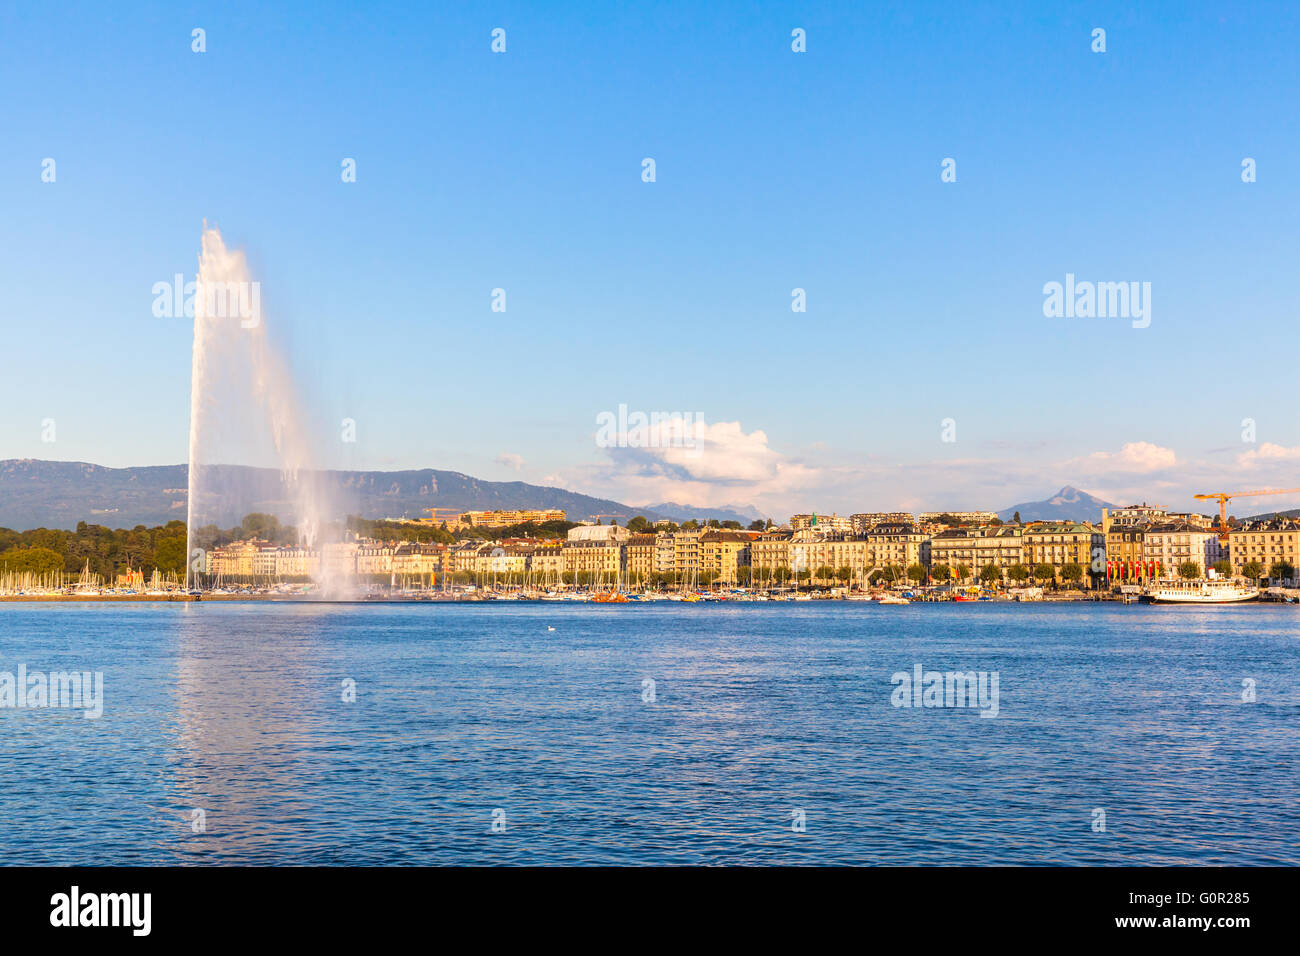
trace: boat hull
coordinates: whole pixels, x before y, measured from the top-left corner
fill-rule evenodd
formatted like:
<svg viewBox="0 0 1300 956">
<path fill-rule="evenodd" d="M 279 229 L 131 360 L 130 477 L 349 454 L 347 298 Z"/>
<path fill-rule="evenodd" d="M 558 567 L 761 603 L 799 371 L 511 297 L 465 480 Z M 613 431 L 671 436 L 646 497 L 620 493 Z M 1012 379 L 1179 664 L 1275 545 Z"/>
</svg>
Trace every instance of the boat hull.
<svg viewBox="0 0 1300 956">
<path fill-rule="evenodd" d="M 1195 605 L 1248 603 L 1257 601 L 1259 597 L 1258 592 L 1225 591 L 1221 592 L 1179 594 L 1158 592 L 1140 595 L 1139 603 L 1165 605 Z"/>
</svg>

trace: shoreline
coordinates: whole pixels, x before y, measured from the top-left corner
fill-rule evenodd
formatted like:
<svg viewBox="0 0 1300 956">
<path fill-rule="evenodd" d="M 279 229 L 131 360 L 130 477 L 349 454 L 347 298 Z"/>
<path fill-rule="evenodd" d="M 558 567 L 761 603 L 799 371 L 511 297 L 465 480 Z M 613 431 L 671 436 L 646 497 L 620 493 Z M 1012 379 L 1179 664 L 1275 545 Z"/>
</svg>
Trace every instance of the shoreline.
<svg viewBox="0 0 1300 956">
<path fill-rule="evenodd" d="M 533 598 L 505 599 L 466 597 L 365 597 L 336 599 L 272 594 L 152 595 L 113 594 L 107 595 L 51 595 L 0 595 L 0 603 L 194 603 L 217 602 L 357 605 L 529 604 L 591 604 L 617 606 L 672 604 L 790 604 L 879 605 L 879 599 L 818 598 L 798 601 L 788 600 L 707 599 L 696 601 L 675 601 L 669 600 L 610 602 L 583 600 L 546 601 Z M 949 599 L 913 599 L 910 604 L 996 604 L 1000 605 L 1035 604 L 1102 604 L 1137 605 L 1141 603 L 1132 596 L 1106 594 L 1052 597 L 1023 601 L 1005 597 L 996 597 L 988 600 L 960 602 Z M 1258 600 L 1214 603 L 1163 604 L 1159 606 L 1285 605 L 1289 602 L 1263 594 Z"/>
</svg>

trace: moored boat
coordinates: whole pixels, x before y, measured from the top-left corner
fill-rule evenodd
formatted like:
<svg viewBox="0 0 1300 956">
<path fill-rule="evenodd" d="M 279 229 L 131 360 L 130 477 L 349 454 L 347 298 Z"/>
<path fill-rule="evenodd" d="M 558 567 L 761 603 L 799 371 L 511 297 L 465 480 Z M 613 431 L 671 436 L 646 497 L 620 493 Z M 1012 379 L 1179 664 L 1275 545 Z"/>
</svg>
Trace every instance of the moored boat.
<svg viewBox="0 0 1300 956">
<path fill-rule="evenodd" d="M 1258 600 L 1259 589 L 1222 580 L 1207 580 L 1181 581 L 1159 582 L 1149 587 L 1139 597 L 1140 603 L 1155 604 L 1219 604 L 1242 603 Z"/>
</svg>

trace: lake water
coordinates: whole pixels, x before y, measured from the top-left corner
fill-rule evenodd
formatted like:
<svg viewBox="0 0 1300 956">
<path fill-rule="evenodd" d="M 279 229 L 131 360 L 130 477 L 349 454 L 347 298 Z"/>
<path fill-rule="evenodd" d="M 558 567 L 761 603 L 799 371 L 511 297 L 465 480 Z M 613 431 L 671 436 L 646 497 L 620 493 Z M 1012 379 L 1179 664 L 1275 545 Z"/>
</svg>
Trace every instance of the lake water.
<svg viewBox="0 0 1300 956">
<path fill-rule="evenodd" d="M 93 721 L 70 709 L 0 708 L 0 846 L 7 864 L 722 864 L 1239 864 L 1300 862 L 1300 611 L 1284 606 L 1182 608 L 1081 605 L 938 604 L 897 607 L 839 603 L 600 606 L 570 604 L 330 605 L 208 602 L 197 604 L 0 604 L 0 672 L 82 670 L 104 672 L 103 717 Z M 998 714 L 990 719 L 974 707 L 894 707 L 892 674 L 923 670 L 997 673 Z"/>
</svg>

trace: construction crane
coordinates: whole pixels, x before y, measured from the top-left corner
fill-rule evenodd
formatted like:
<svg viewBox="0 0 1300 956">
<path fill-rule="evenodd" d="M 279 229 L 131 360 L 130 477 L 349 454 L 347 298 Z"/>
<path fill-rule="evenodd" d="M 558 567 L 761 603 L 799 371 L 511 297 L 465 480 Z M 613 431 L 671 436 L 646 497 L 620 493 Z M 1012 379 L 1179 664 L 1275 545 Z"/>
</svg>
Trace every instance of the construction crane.
<svg viewBox="0 0 1300 956">
<path fill-rule="evenodd" d="M 453 518 L 458 517 L 461 512 L 457 509 L 435 508 L 427 508 L 422 510 L 431 513 L 431 518 L 426 520 L 433 524 L 438 524 L 443 521 L 447 521 Z"/>
<path fill-rule="evenodd" d="M 1220 542 L 1225 544 L 1229 541 L 1226 514 L 1226 505 L 1229 500 L 1238 497 L 1300 493 L 1300 487 L 1290 489 L 1266 489 L 1226 493 L 1219 493 L 1197 494 L 1192 497 L 1198 500 L 1219 500 L 1219 522 L 1215 529 L 1218 533 Z"/>
</svg>

